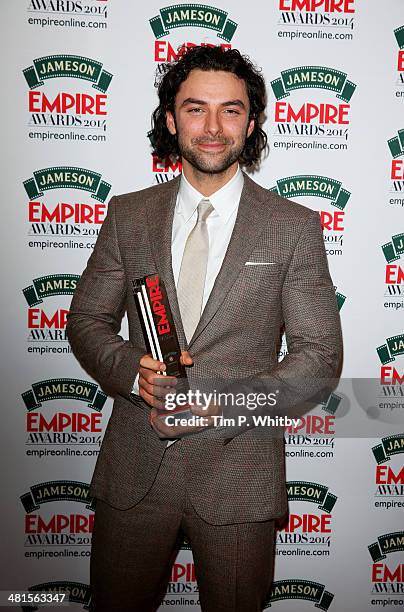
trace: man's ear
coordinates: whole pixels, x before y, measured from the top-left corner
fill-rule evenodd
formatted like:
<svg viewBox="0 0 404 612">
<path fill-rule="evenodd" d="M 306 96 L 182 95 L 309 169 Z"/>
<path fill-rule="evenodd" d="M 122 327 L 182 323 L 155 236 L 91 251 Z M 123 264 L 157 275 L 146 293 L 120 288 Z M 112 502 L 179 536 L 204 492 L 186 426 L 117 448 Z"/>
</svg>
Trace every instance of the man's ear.
<svg viewBox="0 0 404 612">
<path fill-rule="evenodd" d="M 249 123 L 247 131 L 247 138 L 251 135 L 254 129 L 255 125 L 255 120 L 256 119 L 252 118 Z"/>
<path fill-rule="evenodd" d="M 175 135 L 177 131 L 176 128 L 174 116 L 172 112 L 167 110 L 166 113 L 166 124 L 167 128 L 171 135 Z"/>
</svg>

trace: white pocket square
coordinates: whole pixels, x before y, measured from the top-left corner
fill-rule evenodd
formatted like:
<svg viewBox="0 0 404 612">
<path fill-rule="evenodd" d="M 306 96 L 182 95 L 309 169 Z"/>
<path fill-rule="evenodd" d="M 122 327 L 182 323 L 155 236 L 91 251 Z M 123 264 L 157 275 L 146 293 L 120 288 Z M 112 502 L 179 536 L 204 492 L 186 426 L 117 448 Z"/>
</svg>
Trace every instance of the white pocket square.
<svg viewBox="0 0 404 612">
<path fill-rule="evenodd" d="M 276 265 L 277 262 L 260 262 L 248 261 L 244 264 L 247 266 L 252 266 L 269 265 Z"/>
</svg>

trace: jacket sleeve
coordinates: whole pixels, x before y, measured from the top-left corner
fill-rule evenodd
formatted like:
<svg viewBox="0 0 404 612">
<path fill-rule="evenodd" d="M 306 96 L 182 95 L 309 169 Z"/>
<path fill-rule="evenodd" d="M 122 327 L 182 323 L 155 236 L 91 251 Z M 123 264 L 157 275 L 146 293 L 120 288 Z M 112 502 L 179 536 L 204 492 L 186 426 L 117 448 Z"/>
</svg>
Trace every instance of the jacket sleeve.
<svg viewBox="0 0 404 612">
<path fill-rule="evenodd" d="M 128 288 L 119 248 L 115 216 L 116 198 L 110 200 L 107 216 L 102 226 L 92 254 L 77 286 L 67 318 L 67 336 L 74 354 L 84 369 L 111 395 L 121 395 L 131 400 L 131 392 L 139 367 L 140 358 L 147 351 L 143 348 L 123 339 L 118 333 L 125 310 Z"/>
</svg>

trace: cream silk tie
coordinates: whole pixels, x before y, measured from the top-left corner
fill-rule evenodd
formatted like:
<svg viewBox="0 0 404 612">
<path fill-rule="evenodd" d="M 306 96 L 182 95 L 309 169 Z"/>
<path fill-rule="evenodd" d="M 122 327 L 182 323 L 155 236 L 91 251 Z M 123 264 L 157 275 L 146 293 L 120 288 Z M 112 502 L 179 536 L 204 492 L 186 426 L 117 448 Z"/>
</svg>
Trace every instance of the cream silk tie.
<svg viewBox="0 0 404 612">
<path fill-rule="evenodd" d="M 201 316 L 209 248 L 209 240 L 206 222 L 208 217 L 214 209 L 209 199 L 202 199 L 198 205 L 198 216 L 196 224 L 188 236 L 185 246 L 181 265 L 177 287 L 177 295 L 185 334 L 188 341 L 189 342 L 192 337 Z"/>
</svg>

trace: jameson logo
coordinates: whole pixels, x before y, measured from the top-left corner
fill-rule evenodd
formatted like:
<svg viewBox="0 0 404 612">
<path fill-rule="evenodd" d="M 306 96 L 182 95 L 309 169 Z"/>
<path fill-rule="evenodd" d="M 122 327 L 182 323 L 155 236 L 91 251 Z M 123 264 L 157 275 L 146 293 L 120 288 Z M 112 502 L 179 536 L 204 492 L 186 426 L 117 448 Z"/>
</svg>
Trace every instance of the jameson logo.
<svg viewBox="0 0 404 612">
<path fill-rule="evenodd" d="M 336 297 L 338 310 L 341 311 L 342 308 L 346 300 L 346 296 L 341 293 L 337 291 L 336 292 Z"/>
<path fill-rule="evenodd" d="M 41 504 L 59 501 L 71 501 L 86 504 L 86 508 L 93 510 L 95 509 L 95 499 L 89 495 L 89 484 L 77 481 L 67 480 L 57 480 L 37 484 L 30 487 L 30 491 L 19 497 L 20 498 L 26 512 L 29 513 L 39 509 Z"/>
<path fill-rule="evenodd" d="M 68 166 L 58 166 L 38 170 L 33 172 L 33 178 L 28 179 L 23 182 L 24 187 L 29 198 L 32 199 L 42 196 L 44 191 L 62 188 L 71 188 L 83 190 L 91 193 L 93 198 L 104 203 L 109 194 L 112 185 L 103 180 L 99 173 L 84 168 Z"/>
<path fill-rule="evenodd" d="M 270 599 L 266 602 L 266 608 L 271 607 L 272 603 L 278 601 L 290 599 L 299 599 L 314 602 L 316 608 L 327 611 L 333 600 L 334 595 L 325 589 L 325 586 L 317 582 L 300 579 L 287 579 L 273 582 Z"/>
<path fill-rule="evenodd" d="M 373 447 L 372 450 L 374 456 L 378 464 L 381 464 L 390 461 L 390 457 L 400 453 L 404 454 L 404 433 L 401 434 L 391 435 L 381 439 L 381 443 Z"/>
<path fill-rule="evenodd" d="M 386 555 L 395 552 L 400 552 L 404 551 L 404 531 L 399 531 L 398 532 L 388 533 L 378 537 L 376 542 L 368 546 L 369 551 L 372 558 L 373 562 L 377 562 L 386 559 Z"/>
<path fill-rule="evenodd" d="M 31 285 L 23 289 L 23 293 L 27 302 L 30 307 L 35 306 L 43 302 L 43 298 L 59 295 L 73 295 L 76 289 L 78 280 L 80 279 L 80 275 L 64 274 L 55 274 L 41 277 L 33 280 Z"/>
<path fill-rule="evenodd" d="M 328 487 L 324 485 L 312 482 L 302 481 L 287 481 L 287 492 L 289 501 L 303 501 L 318 504 L 318 508 L 326 512 L 330 513 L 334 506 L 338 498 L 334 494 L 330 493 Z"/>
<path fill-rule="evenodd" d="M 404 354 L 404 334 L 394 336 L 386 339 L 386 343 L 380 346 L 376 349 L 382 364 L 385 365 L 394 361 L 397 356 Z"/>
<path fill-rule="evenodd" d="M 58 399 L 80 400 L 87 403 L 88 407 L 100 412 L 105 404 L 107 397 L 105 393 L 99 389 L 98 385 L 94 383 L 78 379 L 64 378 L 56 378 L 37 382 L 32 384 L 32 388 L 21 395 L 28 411 L 34 410 L 42 406 L 42 402 Z"/>
<path fill-rule="evenodd" d="M 341 397 L 334 393 L 331 393 L 326 400 L 322 401 L 321 400 L 322 410 L 332 415 L 335 415 L 341 401 Z M 345 300 L 345 296 L 341 296 L 344 297 L 344 302 Z M 337 304 L 338 302 L 338 297 L 337 299 Z"/>
<path fill-rule="evenodd" d="M 404 129 L 400 129 L 396 135 L 388 140 L 388 144 L 392 157 L 395 159 L 404 155 Z"/>
<path fill-rule="evenodd" d="M 400 72 L 404 71 L 404 26 L 401 26 L 393 31 L 398 45 L 399 47 L 398 57 L 397 70 Z M 401 82 L 404 83 L 404 81 Z"/>
<path fill-rule="evenodd" d="M 277 100 L 283 99 L 289 96 L 291 91 L 304 88 L 319 88 L 333 91 L 337 94 L 337 98 L 341 99 L 346 102 L 349 102 L 357 86 L 351 81 L 347 79 L 347 74 L 336 69 L 318 66 L 304 66 L 300 67 L 291 68 L 281 72 L 281 77 L 271 81 L 271 86 Z"/>
<path fill-rule="evenodd" d="M 92 82 L 94 88 L 104 93 L 106 92 L 112 79 L 113 75 L 109 72 L 103 69 L 102 63 L 93 59 L 75 55 L 50 55 L 39 58 L 33 60 L 33 65 L 23 70 L 23 73 L 29 87 L 32 89 L 42 86 L 44 81 L 49 79 L 65 77 L 82 79 Z"/>
<path fill-rule="evenodd" d="M 51 581 L 33 585 L 28 587 L 28 591 L 34 593 L 38 592 L 56 594 L 66 594 L 65 602 L 68 601 L 71 603 L 77 603 L 82 605 L 84 609 L 88 609 L 90 604 L 91 596 L 90 586 L 86 584 L 72 581 Z M 39 609 L 38 607 L 29 605 L 27 606 L 22 606 L 23 612 L 33 612 Z"/>
<path fill-rule="evenodd" d="M 383 253 L 387 262 L 390 263 L 399 259 L 404 253 L 404 233 L 400 233 L 393 236 L 390 242 L 385 243 L 382 247 Z"/>
<path fill-rule="evenodd" d="M 182 27 L 196 27 L 207 28 L 218 32 L 218 37 L 230 42 L 237 28 L 237 23 L 228 18 L 228 13 L 218 8 L 207 5 L 199 4 L 179 4 L 166 7 L 159 10 L 159 14 L 149 20 L 150 25 L 156 38 L 160 38 L 169 35 L 169 30 Z"/>
<path fill-rule="evenodd" d="M 334 243 L 342 246 L 343 240 L 345 213 L 345 209 L 351 195 L 350 191 L 343 187 L 341 181 L 329 177 L 318 175 L 295 175 L 288 177 L 278 179 L 275 186 L 270 189 L 283 197 L 292 199 L 296 197 L 319 197 L 329 201 L 334 208 L 330 210 L 319 210 L 321 224 L 324 231 L 324 241 L 328 244 Z M 342 249 L 327 249 L 327 255 L 342 255 Z M 341 308 L 343 304 L 345 296 L 337 296 L 338 307 Z"/>
<path fill-rule="evenodd" d="M 296 175 L 289 177 L 283 178 L 276 181 L 276 185 L 269 190 L 276 192 L 280 195 L 288 198 L 302 196 L 312 196 L 325 198 L 331 201 L 332 205 L 343 211 L 350 197 L 351 193 L 343 187 L 341 182 L 335 179 L 323 176 L 315 175 Z"/>
</svg>

